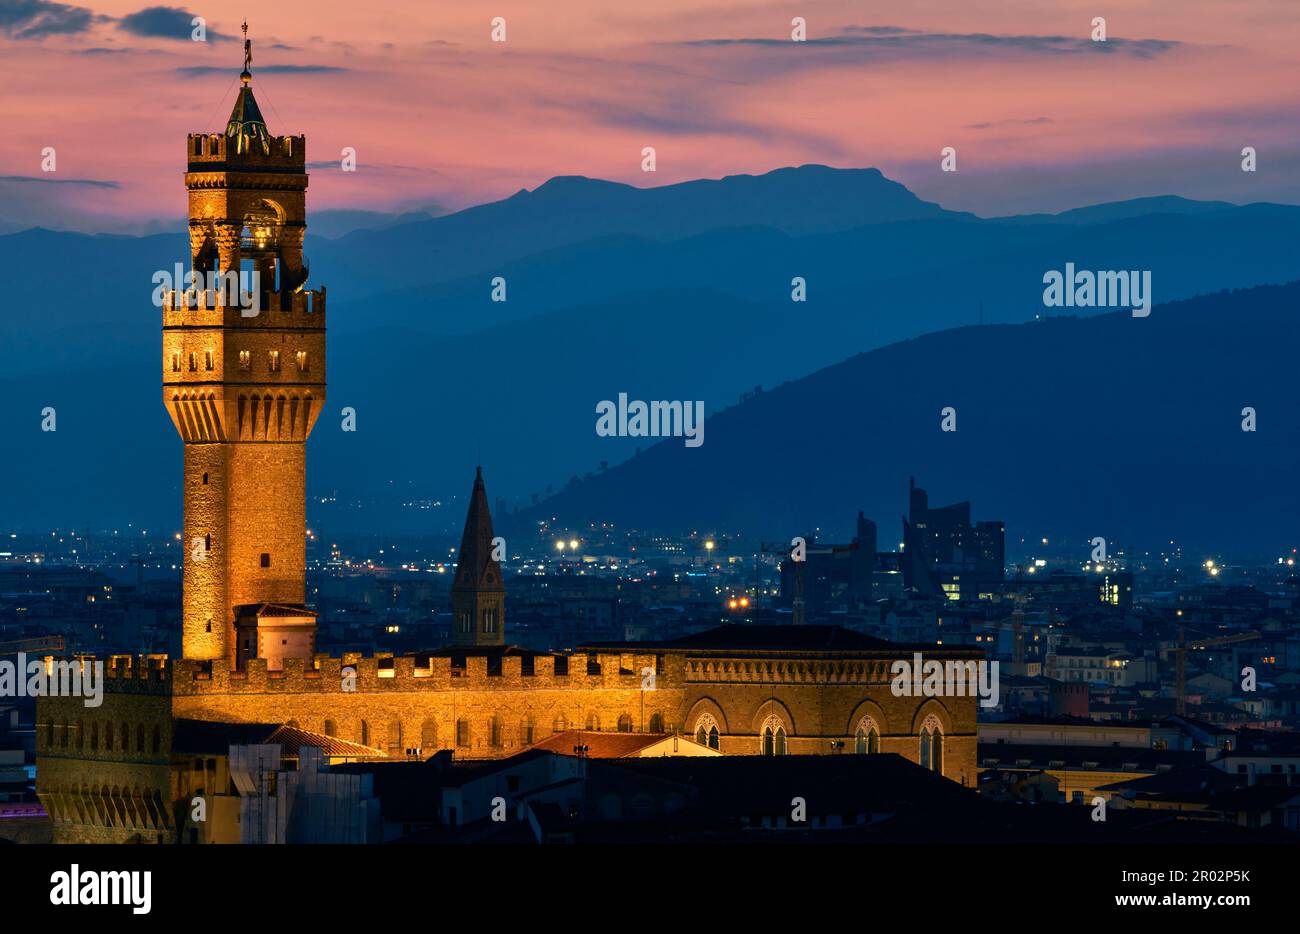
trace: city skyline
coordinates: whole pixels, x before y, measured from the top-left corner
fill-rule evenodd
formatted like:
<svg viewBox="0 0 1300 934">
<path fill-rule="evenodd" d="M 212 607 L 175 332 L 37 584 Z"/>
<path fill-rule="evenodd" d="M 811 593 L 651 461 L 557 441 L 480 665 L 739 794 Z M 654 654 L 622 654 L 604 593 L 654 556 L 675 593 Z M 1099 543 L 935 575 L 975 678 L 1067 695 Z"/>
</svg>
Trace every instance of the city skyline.
<svg viewBox="0 0 1300 934">
<path fill-rule="evenodd" d="M 924 0 L 904 18 L 837 0 L 799 10 L 755 0 L 699 11 L 678 0 L 628 11 L 580 0 L 536 8 L 285 2 L 252 26 L 226 2 L 203 13 L 110 0 L 0 0 L 0 55 L 13 49 L 20 118 L 0 154 L 40 152 L 41 174 L 0 175 L 0 278 L 13 283 L 0 334 L 0 669 L 0 845 L 27 844 L 0 872 L 5 906 L 249 919 L 480 916 L 594 887 L 614 893 L 609 913 L 583 894 L 576 916 L 632 917 L 640 900 L 686 892 L 696 913 L 753 859 L 767 885 L 740 898 L 768 909 L 807 890 L 830 919 L 904 905 L 1000 921 L 1111 909 L 1266 907 L 1300 839 L 1300 410 L 1294 392 L 1300 203 L 1288 126 L 1291 7 L 1268 0 L 1091 10 L 1079 0 Z M 409 845 L 457 847 L 449 884 Z M 703 851 L 710 863 L 683 888 L 674 872 Z M 116 235 L 24 227 L 27 218 Z"/>
</svg>

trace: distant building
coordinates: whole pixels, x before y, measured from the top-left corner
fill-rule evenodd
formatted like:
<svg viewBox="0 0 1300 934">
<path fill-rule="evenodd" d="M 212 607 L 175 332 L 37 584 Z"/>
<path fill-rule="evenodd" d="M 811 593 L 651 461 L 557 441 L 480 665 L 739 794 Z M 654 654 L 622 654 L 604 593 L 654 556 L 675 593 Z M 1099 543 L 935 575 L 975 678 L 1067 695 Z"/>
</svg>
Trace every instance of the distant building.
<svg viewBox="0 0 1300 934">
<path fill-rule="evenodd" d="M 930 507 L 926 491 L 916 486 L 914 478 L 909 478 L 909 514 L 903 521 L 904 547 L 903 571 L 905 588 L 919 594 L 933 596 L 945 595 L 949 600 L 974 599 L 1001 591 L 1005 574 L 1005 527 L 1001 521 L 971 522 L 971 507 L 968 501 L 942 507 Z"/>
</svg>

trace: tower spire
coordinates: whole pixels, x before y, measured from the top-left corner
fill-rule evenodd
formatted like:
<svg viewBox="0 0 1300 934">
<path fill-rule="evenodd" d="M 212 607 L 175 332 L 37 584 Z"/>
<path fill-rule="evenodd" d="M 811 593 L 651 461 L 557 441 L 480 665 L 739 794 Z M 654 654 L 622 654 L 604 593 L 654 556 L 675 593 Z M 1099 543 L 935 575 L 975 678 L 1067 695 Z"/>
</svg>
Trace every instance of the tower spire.
<svg viewBox="0 0 1300 934">
<path fill-rule="evenodd" d="M 464 645 L 503 645 L 504 589 L 500 564 L 494 554 L 494 534 L 481 466 L 478 466 L 467 513 L 452 591 L 453 605 L 453 642 Z"/>
<path fill-rule="evenodd" d="M 264 155 L 270 155 L 270 134 L 265 121 L 251 89 L 251 40 L 247 39 L 248 25 L 245 19 L 241 27 L 245 36 L 244 68 L 240 75 L 241 87 L 227 126 L 226 135 L 235 141 L 235 154 L 245 154 L 253 151 L 255 147 Z"/>
</svg>

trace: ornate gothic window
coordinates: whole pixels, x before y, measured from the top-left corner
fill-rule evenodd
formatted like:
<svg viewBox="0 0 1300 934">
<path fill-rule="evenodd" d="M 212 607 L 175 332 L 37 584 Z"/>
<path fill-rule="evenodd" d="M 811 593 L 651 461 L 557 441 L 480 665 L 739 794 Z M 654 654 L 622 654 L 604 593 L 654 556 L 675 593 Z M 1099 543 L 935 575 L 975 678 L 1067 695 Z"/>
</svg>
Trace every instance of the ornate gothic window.
<svg viewBox="0 0 1300 934">
<path fill-rule="evenodd" d="M 695 739 L 698 744 L 717 750 L 719 746 L 719 731 L 717 721 L 709 714 L 705 713 L 701 715 L 696 724 L 695 731 Z"/>
<path fill-rule="evenodd" d="M 630 715 L 625 713 L 619 716 L 617 726 L 618 731 L 626 733 L 632 732 L 633 723 Z"/>
<path fill-rule="evenodd" d="M 942 774 L 943 739 L 942 726 L 938 718 L 929 714 L 923 723 L 920 732 L 920 765 L 924 768 L 930 769 Z"/>
<path fill-rule="evenodd" d="M 879 752 L 879 741 L 880 731 L 874 719 L 868 716 L 862 718 L 857 727 L 855 739 L 855 753 L 860 754 L 874 754 Z"/>
<path fill-rule="evenodd" d="M 785 755 L 787 734 L 783 724 L 779 718 L 774 715 L 768 717 L 764 723 L 761 731 L 762 739 L 762 755 L 775 756 Z"/>
</svg>

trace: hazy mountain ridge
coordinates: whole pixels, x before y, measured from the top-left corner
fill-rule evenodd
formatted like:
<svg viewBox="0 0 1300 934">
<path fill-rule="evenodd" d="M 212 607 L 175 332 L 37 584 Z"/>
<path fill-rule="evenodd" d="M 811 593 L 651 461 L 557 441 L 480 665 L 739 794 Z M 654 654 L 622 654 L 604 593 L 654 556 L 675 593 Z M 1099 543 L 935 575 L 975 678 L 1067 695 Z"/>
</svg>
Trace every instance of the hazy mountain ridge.
<svg viewBox="0 0 1300 934">
<path fill-rule="evenodd" d="M 779 538 L 820 526 L 845 533 L 858 506 L 882 523 L 883 541 L 896 530 L 909 474 L 918 476 L 937 502 L 973 499 L 977 517 L 1007 520 L 1010 534 L 1087 533 L 1151 545 L 1162 534 L 1207 546 L 1280 547 L 1293 537 L 1300 507 L 1293 478 L 1300 465 L 1300 406 L 1286 390 L 1300 326 L 1295 319 L 1300 282 L 1222 293 L 1156 307 L 1148 319 L 1123 314 L 949 330 L 860 354 L 717 413 L 707 421 L 704 446 L 692 451 L 675 438 L 657 443 L 629 461 L 578 483 L 514 519 L 520 530 L 542 516 L 577 526 L 596 520 L 662 528 L 744 529 Z M 949 404 L 957 409 L 957 432 L 940 432 L 940 410 Z M 1257 408 L 1258 431 L 1240 430 L 1245 405 Z M 1082 364 L 1062 373 L 1060 361 L 1068 357 Z"/>
<path fill-rule="evenodd" d="M 329 403 L 311 443 L 310 483 L 318 490 L 345 489 L 362 497 L 398 487 L 437 496 L 464 486 L 463 473 L 479 455 L 489 468 L 492 494 L 517 503 L 633 454 L 638 441 L 595 437 L 594 404 L 624 391 L 642 398 L 701 400 L 714 413 L 754 387 L 804 376 L 855 352 L 980 320 L 1021 322 L 1043 312 L 1041 275 L 1070 261 L 1082 268 L 1151 268 L 1157 303 L 1200 292 L 1295 279 L 1300 208 L 1278 205 L 1232 206 L 1156 199 L 1161 213 L 1075 223 L 984 220 L 927 204 L 874 171 L 807 167 L 651 189 L 565 177 L 497 203 L 381 231 L 359 231 L 335 242 L 308 235 L 315 284 L 329 286 Z M 159 313 L 149 302 L 152 274 L 188 258 L 184 236 L 114 237 L 30 231 L 0 239 L 0 272 L 9 284 L 9 313 L 0 317 L 0 378 L 12 403 L 0 421 L 15 447 L 0 477 L 0 507 L 13 517 L 174 521 L 180 500 L 159 502 L 156 491 L 173 487 L 180 447 L 159 400 Z M 81 456 L 34 432 L 40 407 L 59 403 L 60 431 L 81 437 Z M 489 276 L 469 272 L 470 257 L 508 280 L 509 302 L 491 303 Z M 337 408 L 357 406 L 361 428 L 355 436 L 338 432 Z M 382 260 L 385 245 L 400 241 L 424 261 Z M 808 302 L 789 301 L 794 276 L 806 278 Z M 380 528 L 394 516 L 352 517 Z M 53 504 L 24 495 L 27 490 L 48 490 Z M 640 210 L 649 202 L 668 205 L 659 213 Z"/>
</svg>

